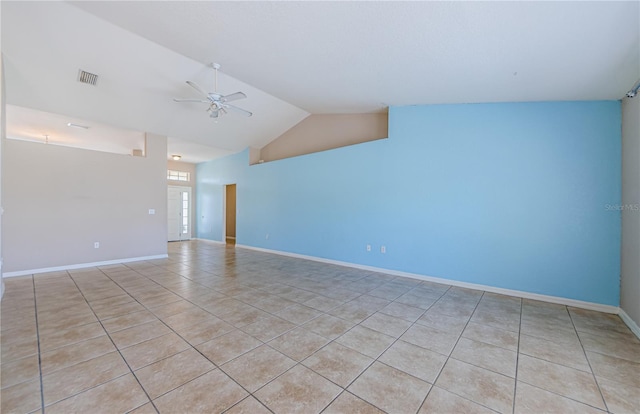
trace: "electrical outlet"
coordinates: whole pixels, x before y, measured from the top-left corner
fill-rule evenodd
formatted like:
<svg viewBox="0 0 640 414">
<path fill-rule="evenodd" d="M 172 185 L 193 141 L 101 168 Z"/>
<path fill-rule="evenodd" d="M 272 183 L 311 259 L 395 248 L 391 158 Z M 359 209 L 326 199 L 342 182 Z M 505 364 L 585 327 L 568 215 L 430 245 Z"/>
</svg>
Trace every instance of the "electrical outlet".
<svg viewBox="0 0 640 414">
<path fill-rule="evenodd" d="M 100 243 L 98 242 L 94 242 L 94 248 L 97 249 L 100 247 Z"/>
<path fill-rule="evenodd" d="M 368 244 L 366 246 L 366 251 L 369 252 L 371 251 L 371 246 L 372 245 Z"/>
<path fill-rule="evenodd" d="M 387 253 L 386 252 L 386 246 L 383 245 L 382 247 L 381 245 L 380 252 L 383 254 Z"/>
<path fill-rule="evenodd" d="M 269 239 L 269 233 L 267 233 L 265 237 L 265 239 Z"/>
</svg>

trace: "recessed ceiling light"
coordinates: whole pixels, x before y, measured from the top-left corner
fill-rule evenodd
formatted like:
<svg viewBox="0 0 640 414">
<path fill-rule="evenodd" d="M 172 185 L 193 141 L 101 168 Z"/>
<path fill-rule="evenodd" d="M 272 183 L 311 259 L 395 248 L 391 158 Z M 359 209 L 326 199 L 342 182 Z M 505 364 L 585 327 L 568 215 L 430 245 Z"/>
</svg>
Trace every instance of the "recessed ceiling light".
<svg viewBox="0 0 640 414">
<path fill-rule="evenodd" d="M 176 161 L 179 161 L 181 158 L 181 156 L 179 155 L 172 155 L 172 159 Z"/>
<path fill-rule="evenodd" d="M 88 129 L 91 127 L 87 126 L 76 124 L 70 122 L 66 124 L 68 125 L 66 126 L 71 127 L 84 129 Z"/>
</svg>

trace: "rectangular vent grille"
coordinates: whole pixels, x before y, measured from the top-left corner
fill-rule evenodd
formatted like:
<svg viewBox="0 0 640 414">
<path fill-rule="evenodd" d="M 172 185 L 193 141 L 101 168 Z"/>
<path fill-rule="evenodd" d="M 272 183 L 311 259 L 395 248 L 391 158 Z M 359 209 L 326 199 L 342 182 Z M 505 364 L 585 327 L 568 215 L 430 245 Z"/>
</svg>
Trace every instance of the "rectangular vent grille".
<svg viewBox="0 0 640 414">
<path fill-rule="evenodd" d="M 78 81 L 82 83 L 90 84 L 95 86 L 97 84 L 98 76 L 98 75 L 81 70 L 79 70 Z"/>
</svg>

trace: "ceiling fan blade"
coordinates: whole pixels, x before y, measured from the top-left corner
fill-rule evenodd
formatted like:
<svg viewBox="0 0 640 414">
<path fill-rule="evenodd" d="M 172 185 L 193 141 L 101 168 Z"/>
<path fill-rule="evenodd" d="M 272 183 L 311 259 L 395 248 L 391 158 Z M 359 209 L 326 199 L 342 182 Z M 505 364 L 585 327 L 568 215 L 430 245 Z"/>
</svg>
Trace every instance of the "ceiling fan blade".
<svg viewBox="0 0 640 414">
<path fill-rule="evenodd" d="M 197 99 L 182 99 L 174 98 L 173 100 L 176 102 L 192 102 L 205 103 L 209 103 L 211 102 L 207 100 Z"/>
<path fill-rule="evenodd" d="M 229 102 L 237 100 L 246 98 L 246 95 L 242 92 L 237 92 L 224 96 L 223 95 L 220 99 L 224 102 Z"/>
<path fill-rule="evenodd" d="M 229 109 L 237 113 L 246 117 L 251 117 L 253 114 L 250 112 L 240 108 L 233 105 L 225 105 L 225 108 Z"/>
<path fill-rule="evenodd" d="M 189 81 L 186 81 L 186 83 L 197 91 L 208 99 L 209 98 L 209 94 L 199 86 L 193 82 Z"/>
</svg>

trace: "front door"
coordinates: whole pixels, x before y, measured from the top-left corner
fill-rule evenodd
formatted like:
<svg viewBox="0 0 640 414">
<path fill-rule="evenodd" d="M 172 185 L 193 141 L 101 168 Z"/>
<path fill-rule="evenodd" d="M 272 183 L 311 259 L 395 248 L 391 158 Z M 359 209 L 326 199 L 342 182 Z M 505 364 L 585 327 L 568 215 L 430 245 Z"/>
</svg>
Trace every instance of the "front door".
<svg viewBox="0 0 640 414">
<path fill-rule="evenodd" d="M 172 241 L 187 240 L 191 238 L 191 187 L 169 186 L 168 189 L 168 241 Z"/>
</svg>

